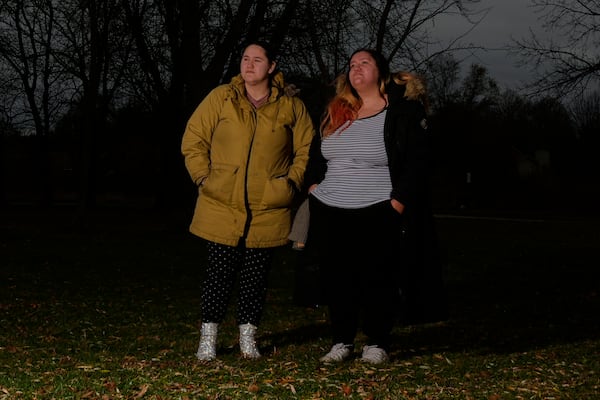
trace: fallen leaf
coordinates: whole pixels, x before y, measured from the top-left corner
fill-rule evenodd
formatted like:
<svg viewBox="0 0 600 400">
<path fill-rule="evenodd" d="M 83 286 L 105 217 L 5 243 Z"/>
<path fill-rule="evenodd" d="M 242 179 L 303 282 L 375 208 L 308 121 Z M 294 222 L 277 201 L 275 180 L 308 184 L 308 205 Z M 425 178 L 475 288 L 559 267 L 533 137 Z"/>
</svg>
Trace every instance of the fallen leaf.
<svg viewBox="0 0 600 400">
<path fill-rule="evenodd" d="M 343 384 L 341 388 L 342 392 L 345 396 L 349 396 L 352 392 L 352 388 L 348 385 Z"/>
<path fill-rule="evenodd" d="M 150 385 L 148 384 L 146 384 L 142 386 L 140 391 L 138 392 L 134 398 L 138 398 L 138 399 L 144 396 L 147 391 L 148 390 Z"/>
</svg>

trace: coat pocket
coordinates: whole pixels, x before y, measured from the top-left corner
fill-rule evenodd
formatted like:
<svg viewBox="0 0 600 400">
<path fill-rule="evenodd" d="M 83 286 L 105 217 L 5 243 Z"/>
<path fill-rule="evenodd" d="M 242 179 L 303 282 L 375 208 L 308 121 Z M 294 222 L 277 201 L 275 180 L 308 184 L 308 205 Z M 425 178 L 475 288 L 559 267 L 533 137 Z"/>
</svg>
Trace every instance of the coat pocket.
<svg viewBox="0 0 600 400">
<path fill-rule="evenodd" d="M 261 204 L 263 209 L 270 209 L 288 207 L 290 206 L 295 194 L 293 187 L 288 180 L 287 176 L 280 176 L 269 179 L 266 183 Z"/>
<path fill-rule="evenodd" d="M 231 203 L 233 191 L 239 167 L 237 166 L 225 164 L 213 164 L 207 178 L 201 188 L 202 194 L 225 204 L 229 204 Z"/>
</svg>

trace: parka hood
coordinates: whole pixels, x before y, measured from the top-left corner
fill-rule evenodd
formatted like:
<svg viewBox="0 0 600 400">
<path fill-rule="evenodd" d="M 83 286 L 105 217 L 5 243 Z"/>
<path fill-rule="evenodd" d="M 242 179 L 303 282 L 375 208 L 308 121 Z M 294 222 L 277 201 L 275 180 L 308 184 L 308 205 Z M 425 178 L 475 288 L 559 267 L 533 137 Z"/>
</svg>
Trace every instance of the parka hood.
<svg viewBox="0 0 600 400">
<path fill-rule="evenodd" d="M 270 81 L 271 87 L 271 94 L 270 99 L 271 101 L 281 96 L 285 96 L 292 97 L 296 95 L 299 91 L 295 85 L 291 84 L 286 84 L 285 82 L 283 73 L 279 71 L 272 76 Z M 235 88 L 236 92 L 240 95 L 244 95 L 245 93 L 244 81 L 240 73 L 232 78 L 230 84 Z"/>
<path fill-rule="evenodd" d="M 313 123 L 307 110 L 300 98 L 289 96 L 281 73 L 275 73 L 271 79 L 270 95 L 267 102 L 259 107 L 254 107 L 246 95 L 244 81 L 240 75 L 234 76 L 229 83 L 220 85 L 211 91 L 196 109 L 188 121 L 184 134 L 181 147 L 187 169 L 193 182 L 197 184 L 199 192 L 190 231 L 203 239 L 230 246 L 237 246 L 242 240 L 247 248 L 265 248 L 287 244 L 291 221 L 291 206 L 298 188 L 302 187 L 309 150 L 314 134 Z"/>
<path fill-rule="evenodd" d="M 406 99 L 418 101 L 427 107 L 427 90 L 424 81 L 417 75 L 407 72 L 398 72 L 393 74 L 392 73 L 391 86 L 391 92 Z"/>
</svg>

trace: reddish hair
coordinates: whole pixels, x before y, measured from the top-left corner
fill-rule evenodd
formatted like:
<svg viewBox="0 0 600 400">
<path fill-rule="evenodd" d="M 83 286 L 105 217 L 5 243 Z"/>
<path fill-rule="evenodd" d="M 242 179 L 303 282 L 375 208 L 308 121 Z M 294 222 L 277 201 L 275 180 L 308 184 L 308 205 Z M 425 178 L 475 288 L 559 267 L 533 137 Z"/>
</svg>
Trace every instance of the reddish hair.
<svg viewBox="0 0 600 400">
<path fill-rule="evenodd" d="M 321 130 L 323 136 L 328 136 L 348 121 L 352 121 L 357 118 L 358 110 L 363 102 L 357 96 L 352 93 L 351 86 L 348 84 L 346 74 L 339 76 L 336 80 L 336 95 L 328 104 L 325 114 L 320 126 Z"/>
</svg>

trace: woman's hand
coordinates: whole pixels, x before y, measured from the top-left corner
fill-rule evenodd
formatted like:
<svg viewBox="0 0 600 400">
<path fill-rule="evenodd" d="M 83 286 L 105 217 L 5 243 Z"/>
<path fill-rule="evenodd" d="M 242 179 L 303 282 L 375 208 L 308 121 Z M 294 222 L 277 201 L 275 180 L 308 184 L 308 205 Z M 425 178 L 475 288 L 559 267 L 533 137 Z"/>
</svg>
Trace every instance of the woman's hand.
<svg viewBox="0 0 600 400">
<path fill-rule="evenodd" d="M 308 193 L 310 193 L 319 185 L 317 184 L 311 184 L 313 185 L 309 186 L 308 191 Z"/>
<path fill-rule="evenodd" d="M 392 208 L 398 212 L 400 214 L 402 214 L 404 210 L 404 205 L 397 200 L 396 199 L 392 199 L 390 200 Z"/>
</svg>

